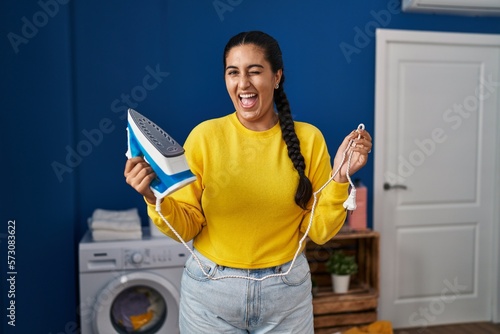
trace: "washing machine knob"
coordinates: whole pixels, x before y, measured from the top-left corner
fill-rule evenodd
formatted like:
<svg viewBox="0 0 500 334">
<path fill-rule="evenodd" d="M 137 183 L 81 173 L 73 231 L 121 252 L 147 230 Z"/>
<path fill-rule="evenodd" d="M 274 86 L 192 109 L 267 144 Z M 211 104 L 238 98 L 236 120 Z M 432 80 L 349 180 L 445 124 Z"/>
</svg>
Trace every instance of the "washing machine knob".
<svg viewBox="0 0 500 334">
<path fill-rule="evenodd" d="M 135 264 L 140 264 L 143 260 L 143 255 L 140 253 L 137 252 L 133 254 L 131 258 L 131 262 Z"/>
</svg>

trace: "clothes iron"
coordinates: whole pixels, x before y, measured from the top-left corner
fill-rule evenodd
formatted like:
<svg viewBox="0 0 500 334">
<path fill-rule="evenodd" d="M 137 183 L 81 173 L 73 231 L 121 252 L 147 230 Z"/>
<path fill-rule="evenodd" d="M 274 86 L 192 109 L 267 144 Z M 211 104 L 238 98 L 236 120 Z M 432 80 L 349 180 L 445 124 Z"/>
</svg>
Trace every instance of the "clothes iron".
<svg viewBox="0 0 500 334">
<path fill-rule="evenodd" d="M 127 128 L 128 140 L 128 149 L 126 154 L 128 158 L 142 156 L 150 164 L 157 176 L 151 183 L 150 186 L 158 200 L 195 181 L 196 177 L 190 170 L 184 155 L 184 149 L 171 137 L 157 125 L 136 111 L 130 108 L 128 111 L 128 124 Z"/>
</svg>

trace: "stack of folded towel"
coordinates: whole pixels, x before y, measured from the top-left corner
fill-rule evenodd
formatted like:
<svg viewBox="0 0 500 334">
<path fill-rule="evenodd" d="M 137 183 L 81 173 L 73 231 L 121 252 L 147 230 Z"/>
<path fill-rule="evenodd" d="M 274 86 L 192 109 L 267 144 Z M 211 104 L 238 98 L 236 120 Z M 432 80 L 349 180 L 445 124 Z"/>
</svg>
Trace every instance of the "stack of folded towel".
<svg viewBox="0 0 500 334">
<path fill-rule="evenodd" d="M 120 240 L 142 239 L 141 221 L 137 209 L 133 207 L 133 209 L 116 211 L 112 210 L 95 209 L 92 215 L 88 220 L 89 228 L 92 234 L 93 240 L 97 241 Z"/>
</svg>

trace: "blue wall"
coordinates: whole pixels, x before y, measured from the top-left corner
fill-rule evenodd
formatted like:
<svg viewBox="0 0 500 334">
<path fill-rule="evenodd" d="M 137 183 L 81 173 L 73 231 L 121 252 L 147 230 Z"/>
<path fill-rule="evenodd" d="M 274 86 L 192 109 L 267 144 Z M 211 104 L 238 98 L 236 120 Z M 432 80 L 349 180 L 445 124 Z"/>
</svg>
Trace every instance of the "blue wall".
<svg viewBox="0 0 500 334">
<path fill-rule="evenodd" d="M 1 325 L 5 333 L 78 333 L 78 242 L 86 230 L 86 220 L 95 208 L 118 209 L 138 207 L 146 225 L 145 211 L 142 199 L 125 184 L 123 174 L 126 146 L 124 110 L 130 105 L 147 115 L 181 142 L 195 125 L 203 120 L 233 112 L 232 105 L 225 90 L 222 68 L 222 50 L 229 37 L 240 31 L 254 29 L 264 30 L 279 40 L 283 51 L 287 78 L 286 89 L 296 119 L 311 122 L 322 130 L 333 154 L 344 136 L 362 121 L 373 134 L 374 120 L 374 73 L 375 55 L 374 26 L 401 29 L 489 33 L 500 33 L 500 18 L 480 18 L 400 13 L 399 1 L 284 1 L 219 0 L 151 1 L 81 1 L 57 0 L 23 1 L 5 0 L 0 3 L 0 60 L 1 142 L 4 147 L 0 241 L 1 255 L 8 252 L 9 221 L 15 221 L 15 283 L 15 297 L 9 297 L 10 284 L 5 284 L 9 271 L 5 255 L 1 257 Z M 373 159 L 358 176 L 372 189 Z M 8 324 L 6 308 L 15 300 L 15 327 Z"/>
</svg>

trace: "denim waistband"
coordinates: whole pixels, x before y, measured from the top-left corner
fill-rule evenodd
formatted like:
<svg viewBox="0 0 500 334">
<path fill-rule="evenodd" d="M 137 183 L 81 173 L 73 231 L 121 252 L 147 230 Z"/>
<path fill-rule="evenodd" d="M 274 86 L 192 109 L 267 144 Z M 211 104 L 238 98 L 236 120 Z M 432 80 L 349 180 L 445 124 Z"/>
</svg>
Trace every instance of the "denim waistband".
<svg viewBox="0 0 500 334">
<path fill-rule="evenodd" d="M 208 265 L 213 267 L 217 267 L 218 271 L 222 272 L 226 275 L 230 273 L 235 275 L 239 275 L 255 277 L 262 277 L 271 274 L 276 274 L 287 271 L 292 263 L 293 259 L 285 263 L 276 266 L 261 268 L 249 269 L 251 268 L 238 268 L 220 265 L 204 256 L 200 252 L 195 249 L 192 249 L 201 262 Z M 296 266 L 302 262 L 305 258 L 304 253 L 300 253 L 297 257 L 294 265 Z"/>
</svg>

